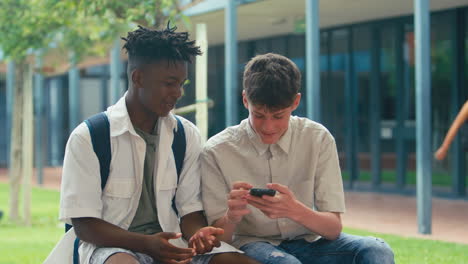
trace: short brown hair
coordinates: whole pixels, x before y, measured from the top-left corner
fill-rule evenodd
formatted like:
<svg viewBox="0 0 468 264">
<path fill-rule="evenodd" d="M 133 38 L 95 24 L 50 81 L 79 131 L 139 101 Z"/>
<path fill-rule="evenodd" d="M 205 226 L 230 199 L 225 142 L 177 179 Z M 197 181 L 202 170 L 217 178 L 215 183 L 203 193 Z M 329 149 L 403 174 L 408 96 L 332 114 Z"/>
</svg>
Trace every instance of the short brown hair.
<svg viewBox="0 0 468 264">
<path fill-rule="evenodd" d="M 243 88 L 250 103 L 260 106 L 264 106 L 271 110 L 283 109 L 292 105 L 296 96 L 300 89 L 301 83 L 301 74 L 297 66 L 289 59 L 282 55 L 271 53 L 258 55 L 250 60 L 245 67 L 243 78 Z"/>
</svg>

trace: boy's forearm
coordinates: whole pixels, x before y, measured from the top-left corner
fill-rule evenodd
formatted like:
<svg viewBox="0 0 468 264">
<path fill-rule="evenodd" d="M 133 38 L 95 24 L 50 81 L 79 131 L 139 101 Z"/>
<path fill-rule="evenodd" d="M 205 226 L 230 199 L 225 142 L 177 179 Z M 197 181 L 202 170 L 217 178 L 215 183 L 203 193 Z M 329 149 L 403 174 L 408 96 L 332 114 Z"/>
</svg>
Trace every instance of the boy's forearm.
<svg viewBox="0 0 468 264">
<path fill-rule="evenodd" d="M 221 236 L 220 237 L 221 240 L 227 243 L 232 243 L 232 238 L 235 230 L 238 224 L 231 221 L 230 221 L 226 214 L 224 216 L 220 218 L 213 223 L 213 226 L 216 227 L 224 229 L 224 234 Z"/>
<path fill-rule="evenodd" d="M 313 232 L 329 240 L 335 240 L 341 234 L 342 228 L 341 218 L 339 213 L 329 212 L 321 212 L 315 211 L 309 208 L 302 204 L 302 209 L 299 213 L 292 215 L 291 219 L 307 228 Z"/>
<path fill-rule="evenodd" d="M 181 224 L 180 222 L 181 231 L 183 236 L 187 241 L 200 229 L 208 225 L 205 217 L 203 211 L 196 211 L 198 212 L 193 212 L 186 215 L 181 218 Z"/>
<path fill-rule="evenodd" d="M 461 126 L 468 120 L 468 100 L 457 115 L 455 119 L 450 127 L 444 140 L 442 144 L 442 147 L 448 148 L 452 142 Z"/>
<path fill-rule="evenodd" d="M 117 247 L 139 252 L 145 252 L 145 242 L 147 237 L 145 235 L 136 233 L 130 232 L 110 223 L 107 222 L 101 219 L 88 217 L 86 218 L 73 218 L 72 221 L 76 235 L 83 241 L 91 243 L 101 247 Z"/>
</svg>

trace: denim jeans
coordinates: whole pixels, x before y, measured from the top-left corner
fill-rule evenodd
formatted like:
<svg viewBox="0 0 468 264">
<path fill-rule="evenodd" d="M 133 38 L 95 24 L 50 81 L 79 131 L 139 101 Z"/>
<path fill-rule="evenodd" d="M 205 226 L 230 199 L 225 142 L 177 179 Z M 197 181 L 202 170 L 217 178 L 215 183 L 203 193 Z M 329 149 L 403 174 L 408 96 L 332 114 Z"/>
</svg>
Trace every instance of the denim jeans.
<svg viewBox="0 0 468 264">
<path fill-rule="evenodd" d="M 330 263 L 343 264 L 347 263 L 352 264 L 394 264 L 394 255 L 389 245 L 381 239 L 373 237 L 365 237 L 357 236 L 341 233 L 338 239 L 332 241 L 322 238 L 313 242 L 308 242 L 303 239 L 283 241 L 280 245 L 276 246 L 266 242 L 254 242 L 243 245 L 240 249 L 244 251 L 247 256 L 251 257 L 264 264 L 301 264 Z"/>
</svg>

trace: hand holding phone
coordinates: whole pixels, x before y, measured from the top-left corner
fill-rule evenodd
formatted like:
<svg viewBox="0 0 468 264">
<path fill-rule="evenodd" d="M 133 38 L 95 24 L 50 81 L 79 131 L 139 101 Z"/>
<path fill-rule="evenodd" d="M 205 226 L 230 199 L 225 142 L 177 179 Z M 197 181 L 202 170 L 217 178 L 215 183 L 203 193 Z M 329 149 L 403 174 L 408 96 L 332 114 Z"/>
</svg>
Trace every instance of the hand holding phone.
<svg viewBox="0 0 468 264">
<path fill-rule="evenodd" d="M 251 189 L 250 190 L 250 195 L 258 197 L 262 197 L 264 195 L 274 196 L 276 193 L 276 191 L 272 189 L 258 188 L 253 188 Z"/>
</svg>

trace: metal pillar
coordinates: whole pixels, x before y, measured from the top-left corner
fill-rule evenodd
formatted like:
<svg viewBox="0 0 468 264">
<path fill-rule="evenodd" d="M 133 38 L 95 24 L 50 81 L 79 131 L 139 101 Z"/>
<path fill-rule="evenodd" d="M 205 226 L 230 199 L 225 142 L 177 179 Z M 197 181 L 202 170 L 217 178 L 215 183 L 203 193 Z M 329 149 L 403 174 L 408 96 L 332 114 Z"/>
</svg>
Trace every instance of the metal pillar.
<svg viewBox="0 0 468 264">
<path fill-rule="evenodd" d="M 306 22 L 306 91 L 306 101 L 307 117 L 308 117 L 315 121 L 320 122 L 321 116 L 320 110 L 321 108 L 320 104 L 321 100 L 320 89 L 320 35 L 319 12 L 319 0 L 306 0 L 306 8 L 305 12 Z"/>
<path fill-rule="evenodd" d="M 431 140 L 431 87 L 430 56 L 430 25 L 429 0 L 414 0 L 415 41 L 416 61 L 415 69 L 416 73 L 416 127 L 417 173 L 417 204 L 418 226 L 418 231 L 423 234 L 431 234 L 432 203 L 431 199 L 432 191 L 432 170 L 431 163 L 432 159 Z"/>
<path fill-rule="evenodd" d="M 226 120 L 225 121 L 226 126 L 234 125 L 238 123 L 238 90 L 238 78 L 237 44 L 237 4 L 235 0 L 227 0 L 225 8 L 225 107 L 226 111 L 225 116 Z"/>
<path fill-rule="evenodd" d="M 50 144 L 50 160 L 52 166 L 61 166 L 63 159 L 63 152 L 64 132 L 65 134 L 64 125 L 64 112 L 62 108 L 66 105 L 62 102 L 64 94 L 64 83 L 63 79 L 59 77 L 55 77 L 50 80 L 50 136 L 49 140 Z"/>
<path fill-rule="evenodd" d="M 120 55 L 120 39 L 114 40 L 114 44 L 111 50 L 110 55 L 111 60 L 110 63 L 110 73 L 111 95 L 111 103 L 109 104 L 114 104 L 118 101 L 121 96 L 121 84 L 120 86 L 122 67 L 123 69 L 123 64 Z"/>
<path fill-rule="evenodd" d="M 206 142 L 208 135 L 208 97 L 207 93 L 208 83 L 208 49 L 207 28 L 206 24 L 202 23 L 196 25 L 196 30 L 197 44 L 199 45 L 203 55 L 196 57 L 196 124 L 200 131 L 203 142 Z"/>
<path fill-rule="evenodd" d="M 79 78 L 79 70 L 76 65 L 77 63 L 75 54 L 70 54 L 70 63 L 71 67 L 70 67 L 68 75 L 69 79 L 68 78 L 69 84 L 69 125 L 68 130 L 69 128 L 69 134 L 80 123 L 81 117 L 80 119 L 81 114 L 80 109 L 80 101 Z"/>
</svg>

